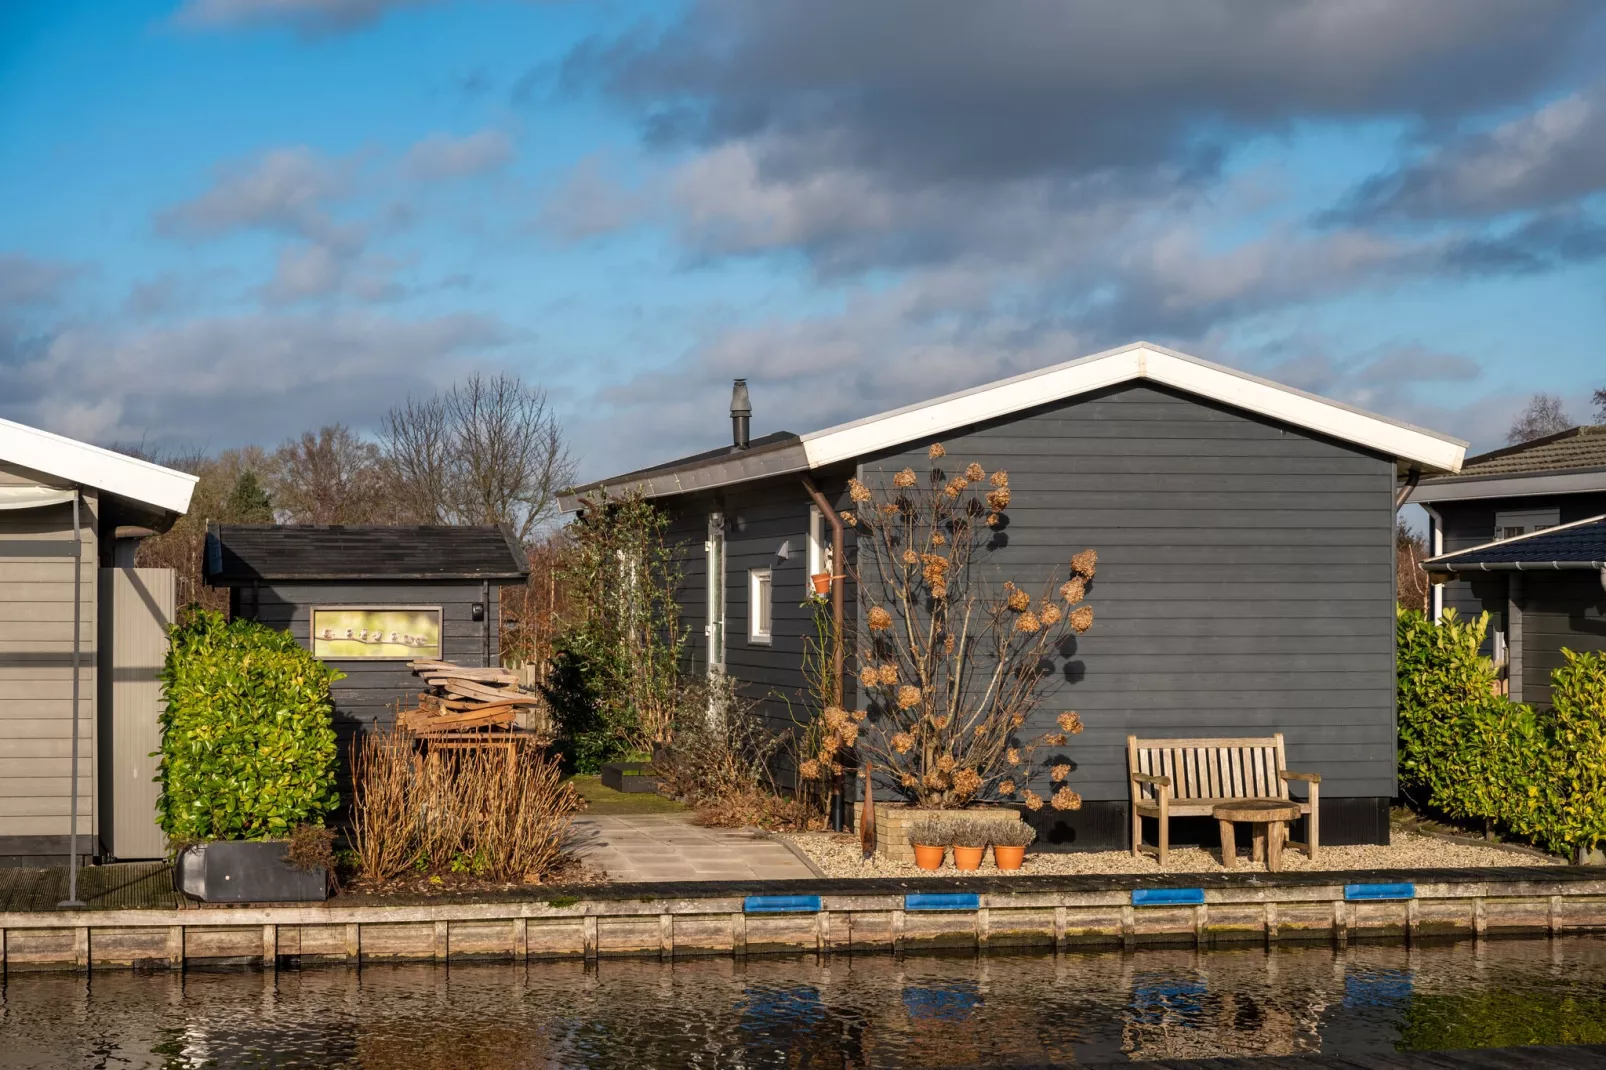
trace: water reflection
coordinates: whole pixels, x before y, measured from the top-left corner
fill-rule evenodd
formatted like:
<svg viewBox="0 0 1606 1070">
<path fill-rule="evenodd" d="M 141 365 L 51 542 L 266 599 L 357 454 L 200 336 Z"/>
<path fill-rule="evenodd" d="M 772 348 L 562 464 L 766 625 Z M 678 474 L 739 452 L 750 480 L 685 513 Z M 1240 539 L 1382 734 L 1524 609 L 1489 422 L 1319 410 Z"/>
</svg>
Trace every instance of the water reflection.
<svg viewBox="0 0 1606 1070">
<path fill-rule="evenodd" d="M 1369 947 L 1045 956 L 758 958 L 747 960 L 635 961 L 459 967 L 379 967 L 258 973 L 192 972 L 182 977 L 108 972 L 93 976 L 13 975 L 0 990 L 0 1067 L 345 1067 L 388 1068 L 621 1067 L 949 1067 L 1322 1052 L 1354 1055 L 1408 1048 L 1606 1042 L 1606 941 L 1581 938 L 1420 948 Z"/>
</svg>

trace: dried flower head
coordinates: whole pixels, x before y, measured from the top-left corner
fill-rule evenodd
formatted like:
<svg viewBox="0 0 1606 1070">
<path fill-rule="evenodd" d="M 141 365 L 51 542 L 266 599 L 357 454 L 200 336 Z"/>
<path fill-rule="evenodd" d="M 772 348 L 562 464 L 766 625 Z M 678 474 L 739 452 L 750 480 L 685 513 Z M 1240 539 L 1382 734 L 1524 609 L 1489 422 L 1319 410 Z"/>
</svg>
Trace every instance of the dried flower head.
<svg viewBox="0 0 1606 1070">
<path fill-rule="evenodd" d="M 937 766 L 938 770 L 944 773 L 952 772 L 956 765 L 956 762 L 952 755 L 945 754 L 940 756 L 937 762 Z"/>
<path fill-rule="evenodd" d="M 874 606 L 868 611 L 867 622 L 871 631 L 883 631 L 889 629 L 892 624 L 892 616 L 884 607 Z"/>
<path fill-rule="evenodd" d="M 936 730 L 940 731 L 947 728 L 951 721 L 951 716 L 946 714 L 930 716 L 930 721 L 932 725 Z"/>
<path fill-rule="evenodd" d="M 946 544 L 946 538 L 941 531 L 933 533 L 931 537 L 931 544 L 937 548 Z"/>
<path fill-rule="evenodd" d="M 895 474 L 893 480 L 894 486 L 900 488 L 909 488 L 915 486 L 917 482 L 917 477 L 912 468 L 907 467 Z"/>
<path fill-rule="evenodd" d="M 1006 752 L 1006 760 L 1010 765 L 1019 766 L 1022 764 L 1022 758 L 1018 749 L 1013 747 L 1009 747 Z"/>
<path fill-rule="evenodd" d="M 891 516 L 899 511 L 899 504 L 896 502 L 886 502 L 879 507 L 882 514 L 887 516 Z"/>
<path fill-rule="evenodd" d="M 1011 795 L 1015 793 L 1016 789 L 1016 782 L 1012 779 L 1007 778 L 1000 781 L 998 785 L 998 791 L 1004 795 Z"/>
<path fill-rule="evenodd" d="M 813 780 L 819 778 L 821 773 L 821 767 L 819 762 L 814 759 L 806 759 L 799 767 L 799 773 L 802 778 L 806 780 Z"/>
<path fill-rule="evenodd" d="M 1064 746 L 1067 741 L 1067 737 L 1065 733 L 1050 733 L 1043 736 L 1042 741 L 1046 746 L 1057 747 Z"/>
<path fill-rule="evenodd" d="M 898 680 L 898 668 L 896 664 L 890 663 L 886 663 L 880 667 L 878 675 L 880 685 L 885 686 L 891 686 L 897 684 Z"/>
<path fill-rule="evenodd" d="M 946 582 L 940 582 L 931 585 L 929 589 L 929 593 L 934 600 L 940 600 L 945 599 L 948 592 L 948 588 Z"/>
<path fill-rule="evenodd" d="M 827 733 L 822 736 L 820 743 L 820 754 L 821 760 L 829 760 L 841 744 L 841 740 L 833 733 Z"/>
<path fill-rule="evenodd" d="M 989 481 L 995 488 L 1003 488 L 1008 486 L 1009 477 L 1005 470 L 999 469 L 992 473 Z"/>
<path fill-rule="evenodd" d="M 973 462 L 967 466 L 965 473 L 966 478 L 972 482 L 982 481 L 986 476 L 985 471 L 979 463 Z"/>
<path fill-rule="evenodd" d="M 840 513 L 840 517 L 845 525 L 850 527 L 855 526 L 857 519 L 852 511 L 844 511 Z"/>
<path fill-rule="evenodd" d="M 1085 582 L 1079 577 L 1074 577 L 1060 586 L 1060 594 L 1067 603 L 1074 605 L 1082 601 L 1085 596 Z"/>
<path fill-rule="evenodd" d="M 946 455 L 946 451 L 941 443 L 932 443 L 928 449 L 928 459 L 935 460 Z"/>
<path fill-rule="evenodd" d="M 1035 812 L 1041 810 L 1044 801 L 1034 792 L 1029 789 L 1024 792 L 1022 801 L 1028 809 Z"/>
<path fill-rule="evenodd" d="M 969 768 L 962 768 L 953 774 L 953 790 L 962 797 L 968 798 L 972 797 L 980 791 L 983 783 L 981 776 L 974 770 Z"/>
<path fill-rule="evenodd" d="M 1024 713 L 1016 712 L 1010 715 L 1009 722 L 1011 728 L 1019 728 L 1024 724 L 1025 718 Z"/>
<path fill-rule="evenodd" d="M 995 512 L 990 512 L 986 518 L 986 524 L 990 527 L 996 527 L 1000 520 L 999 514 Z"/>
<path fill-rule="evenodd" d="M 930 770 L 925 773 L 922 778 L 922 782 L 926 787 L 934 789 L 941 789 L 947 786 L 947 778 L 942 774 L 935 770 Z"/>
<path fill-rule="evenodd" d="M 1062 787 L 1052 795 L 1051 804 L 1054 809 L 1062 811 L 1076 810 L 1080 809 L 1082 800 L 1079 794 L 1066 787 Z"/>
<path fill-rule="evenodd" d="M 855 723 L 862 723 L 867 717 L 867 711 L 863 710 L 857 710 L 852 712 L 851 717 Z"/>
<path fill-rule="evenodd" d="M 1006 601 L 1009 608 L 1017 612 L 1025 611 L 1031 605 L 1031 598 L 1024 590 L 1016 589 L 1010 589 Z"/>
<path fill-rule="evenodd" d="M 1079 634 L 1087 632 L 1093 624 L 1094 612 L 1091 606 L 1084 605 L 1075 609 L 1071 614 L 1069 620 L 1072 629 Z"/>
<path fill-rule="evenodd" d="M 897 697 L 897 703 L 900 709 L 909 709 L 919 705 L 922 700 L 922 693 L 918 687 L 911 685 L 904 685 L 898 688 Z"/>
<path fill-rule="evenodd" d="M 944 488 L 944 492 L 945 496 L 951 499 L 957 499 L 964 491 L 968 485 L 968 481 L 962 477 L 957 477 L 949 481 L 949 482 Z"/>
<path fill-rule="evenodd" d="M 1041 630 L 1041 622 L 1035 613 L 1028 611 L 1021 614 L 1016 621 L 1016 631 L 1029 634 Z"/>
<path fill-rule="evenodd" d="M 1057 723 L 1064 732 L 1078 735 L 1083 729 L 1083 724 L 1077 712 L 1067 711 L 1060 714 L 1057 719 Z"/>
<path fill-rule="evenodd" d="M 876 666 L 871 665 L 862 670 L 860 674 L 860 679 L 863 686 L 870 688 L 877 687 L 880 683 L 880 678 L 879 671 Z"/>
<path fill-rule="evenodd" d="M 915 741 L 913 736 L 906 732 L 898 732 L 891 737 L 890 744 L 898 754 L 906 754 L 913 748 Z"/>
<path fill-rule="evenodd" d="M 945 655 L 952 655 L 955 649 L 956 643 L 956 638 L 952 635 L 948 635 L 943 642 L 943 651 Z"/>
<path fill-rule="evenodd" d="M 902 555 L 902 562 L 907 566 L 912 566 L 918 564 L 920 560 L 920 555 L 912 549 L 906 549 Z"/>
<path fill-rule="evenodd" d="M 829 706 L 822 713 L 822 720 L 828 728 L 835 730 L 839 728 L 847 722 L 846 711 L 837 706 Z"/>
<path fill-rule="evenodd" d="M 1059 622 L 1062 618 L 1062 613 L 1057 605 L 1050 603 L 1040 607 L 1039 615 L 1044 627 L 1051 627 Z"/>
<path fill-rule="evenodd" d="M 1070 765 L 1067 763 L 1057 763 L 1051 769 L 1051 780 L 1055 783 L 1060 783 L 1064 781 L 1068 778 L 1070 771 Z"/>
<path fill-rule="evenodd" d="M 1010 489 L 1006 486 L 991 491 L 985 496 L 988 507 L 994 511 L 1003 511 L 1009 506 L 1011 499 Z"/>
<path fill-rule="evenodd" d="M 842 740 L 844 746 L 852 747 L 856 743 L 860 730 L 857 723 L 851 721 L 847 721 L 837 730 Z"/>
<path fill-rule="evenodd" d="M 1088 548 L 1072 556 L 1071 566 L 1073 571 L 1084 578 L 1092 578 L 1095 573 L 1097 558 L 1097 553 L 1094 549 Z"/>
<path fill-rule="evenodd" d="M 869 488 L 856 478 L 850 478 L 848 486 L 851 500 L 858 504 L 870 501 L 873 496 Z"/>
<path fill-rule="evenodd" d="M 903 773 L 900 778 L 900 784 L 906 788 L 914 788 L 918 786 L 920 780 L 912 773 Z"/>
</svg>

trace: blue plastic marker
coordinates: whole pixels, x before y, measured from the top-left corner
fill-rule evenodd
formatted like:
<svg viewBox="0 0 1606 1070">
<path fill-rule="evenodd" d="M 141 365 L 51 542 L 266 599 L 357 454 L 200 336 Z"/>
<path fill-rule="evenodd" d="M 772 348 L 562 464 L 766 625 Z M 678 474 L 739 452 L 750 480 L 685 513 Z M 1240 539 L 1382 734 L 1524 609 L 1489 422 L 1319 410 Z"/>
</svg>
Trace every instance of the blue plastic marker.
<svg viewBox="0 0 1606 1070">
<path fill-rule="evenodd" d="M 744 898 L 744 913 L 819 913 L 822 908 L 820 895 L 754 895 Z"/>
<path fill-rule="evenodd" d="M 1201 904 L 1205 902 L 1203 888 L 1161 888 L 1159 889 L 1134 889 L 1131 894 L 1132 906 L 1165 906 Z"/>
<path fill-rule="evenodd" d="M 904 896 L 904 911 L 946 911 L 975 910 L 980 908 L 980 897 L 978 893 L 931 893 L 917 894 L 911 893 Z"/>
<path fill-rule="evenodd" d="M 1345 900 L 1402 900 L 1415 898 L 1415 884 L 1408 882 L 1398 883 L 1364 884 L 1347 884 L 1344 889 Z"/>
</svg>

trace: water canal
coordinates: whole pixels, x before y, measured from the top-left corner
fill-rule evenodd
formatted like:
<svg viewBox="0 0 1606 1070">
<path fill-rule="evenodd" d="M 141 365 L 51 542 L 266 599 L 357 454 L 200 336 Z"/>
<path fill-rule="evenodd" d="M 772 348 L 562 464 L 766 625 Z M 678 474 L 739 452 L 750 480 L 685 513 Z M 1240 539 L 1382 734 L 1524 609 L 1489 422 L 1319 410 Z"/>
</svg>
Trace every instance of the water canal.
<svg viewBox="0 0 1606 1070">
<path fill-rule="evenodd" d="M 1424 946 L 1283 947 L 1271 950 L 921 956 L 859 955 L 569 963 L 247 971 L 9 975 L 0 989 L 0 1067 L 162 1067 L 544 1068 L 549 1067 L 958 1067 L 1319 1052 L 1346 1055 L 1432 1049 L 1606 1041 L 1606 938 L 1569 937 Z"/>
</svg>

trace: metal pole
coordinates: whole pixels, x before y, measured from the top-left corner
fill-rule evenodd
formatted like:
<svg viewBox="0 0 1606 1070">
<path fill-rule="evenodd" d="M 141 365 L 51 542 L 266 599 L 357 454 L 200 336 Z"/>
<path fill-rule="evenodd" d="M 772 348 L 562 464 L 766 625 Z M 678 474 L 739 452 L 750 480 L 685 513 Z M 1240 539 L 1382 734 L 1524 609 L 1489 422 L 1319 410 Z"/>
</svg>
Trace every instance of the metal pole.
<svg viewBox="0 0 1606 1070">
<path fill-rule="evenodd" d="M 82 548 L 79 490 L 75 486 L 73 502 L 73 544 L 71 557 L 73 570 L 74 631 L 71 664 L 71 741 L 70 810 L 69 897 L 56 905 L 63 908 L 80 908 L 86 906 L 77 895 L 77 853 L 80 674 Z"/>
</svg>

